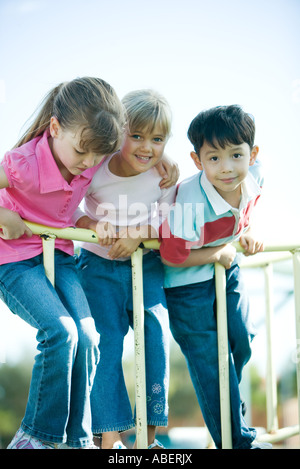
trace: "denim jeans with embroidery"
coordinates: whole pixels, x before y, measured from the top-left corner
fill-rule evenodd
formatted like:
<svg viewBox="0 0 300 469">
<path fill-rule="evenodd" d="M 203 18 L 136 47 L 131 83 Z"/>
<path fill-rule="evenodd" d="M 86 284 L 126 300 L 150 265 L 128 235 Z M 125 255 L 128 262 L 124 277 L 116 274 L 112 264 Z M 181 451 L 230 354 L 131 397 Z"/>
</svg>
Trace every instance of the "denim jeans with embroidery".
<svg viewBox="0 0 300 469">
<path fill-rule="evenodd" d="M 29 395 L 25 416 L 21 425 L 25 432 L 44 441 L 58 443 L 66 442 L 73 447 L 88 447 L 92 442 L 90 395 L 97 364 L 99 360 L 99 337 L 85 296 L 79 280 L 74 258 L 60 251 L 55 251 L 55 290 L 45 276 L 42 255 L 23 261 L 0 265 L 0 297 L 12 311 L 32 326 L 37 329 L 38 353 L 35 358 Z"/>
<path fill-rule="evenodd" d="M 108 260 L 100 257 L 89 251 L 82 249 L 78 265 L 81 281 L 84 288 L 97 329 L 100 334 L 100 349 L 101 359 L 97 370 L 91 397 L 93 430 L 94 434 L 110 431 L 124 431 L 134 426 L 132 411 L 124 379 L 122 364 L 123 344 L 124 338 L 132 324 L 132 284 L 131 261 Z M 147 401 L 147 413 L 148 425 L 167 426 L 168 405 L 167 400 L 169 378 L 169 323 L 163 284 L 163 271 L 160 259 L 155 253 L 149 252 L 143 256 L 143 277 L 145 320 L 145 350 Z"/>
<path fill-rule="evenodd" d="M 188 365 L 190 374 L 204 419 L 217 448 L 222 448 L 221 433 L 218 362 L 217 328 L 215 306 L 215 278 L 203 282 L 166 289 L 166 295 L 172 334 L 180 346 Z M 239 388 L 243 368 L 250 358 L 251 354 L 250 344 L 254 334 L 249 318 L 248 300 L 244 288 L 238 264 L 226 270 L 227 286 L 227 305 L 230 360 L 230 383 L 233 448 L 249 448 L 256 435 L 255 429 L 248 427 L 243 417 Z"/>
</svg>

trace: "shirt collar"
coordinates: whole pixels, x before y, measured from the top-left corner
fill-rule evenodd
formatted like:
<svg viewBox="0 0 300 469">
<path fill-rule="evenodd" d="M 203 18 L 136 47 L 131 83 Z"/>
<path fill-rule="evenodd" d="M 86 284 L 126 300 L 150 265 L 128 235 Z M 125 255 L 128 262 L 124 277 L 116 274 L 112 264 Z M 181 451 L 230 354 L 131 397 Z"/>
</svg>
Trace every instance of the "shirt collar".
<svg viewBox="0 0 300 469">
<path fill-rule="evenodd" d="M 242 184 L 242 195 L 240 207 L 241 209 L 246 207 L 249 201 L 255 198 L 261 194 L 261 188 L 260 186 L 255 179 L 251 171 L 251 166 L 250 169 L 247 174 L 247 176 Z"/>
<path fill-rule="evenodd" d="M 90 178 L 89 174 L 84 174 L 89 172 L 86 171 L 80 175 L 73 178 L 71 185 L 64 179 L 59 170 L 53 156 L 49 146 L 48 139 L 50 134 L 47 128 L 40 139 L 37 143 L 35 152 L 39 169 L 40 189 L 40 193 L 47 193 L 62 190 L 73 190 L 72 185 L 73 181 L 82 177 L 91 179 Z"/>
<path fill-rule="evenodd" d="M 233 209 L 233 207 L 227 202 L 221 196 L 214 187 L 209 181 L 204 171 L 203 170 L 200 179 L 200 183 L 202 186 L 213 209 L 218 216 L 223 214 Z M 256 181 L 250 171 L 248 171 L 247 175 L 241 186 L 242 195 L 239 210 L 240 210 L 246 207 L 249 201 L 257 196 L 261 194 L 261 189 Z"/>
</svg>

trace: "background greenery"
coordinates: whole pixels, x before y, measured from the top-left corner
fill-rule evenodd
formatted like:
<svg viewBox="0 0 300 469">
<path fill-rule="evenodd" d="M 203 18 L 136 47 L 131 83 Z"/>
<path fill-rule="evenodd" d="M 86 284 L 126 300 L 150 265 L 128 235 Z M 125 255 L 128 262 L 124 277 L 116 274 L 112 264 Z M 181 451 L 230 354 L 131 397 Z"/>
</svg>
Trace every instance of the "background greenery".
<svg viewBox="0 0 300 469">
<path fill-rule="evenodd" d="M 25 360 L 17 364 L 0 364 L 0 448 L 5 449 L 18 428 L 23 417 L 26 405 L 33 363 L 31 359 Z M 189 375 L 185 360 L 176 344 L 171 345 L 171 369 L 169 399 L 170 414 L 169 419 L 169 427 L 192 426 L 204 426 L 203 420 Z M 266 427 L 265 400 L 265 383 L 254 367 L 250 368 L 251 392 L 252 399 L 251 408 L 251 425 Z M 279 413 L 281 424 L 284 419 L 284 405 L 296 396 L 296 379 L 294 370 L 288 370 L 278 383 L 280 400 Z M 134 406 L 134 359 L 129 357 L 124 362 L 125 375 L 131 401 Z M 297 420 L 297 411 L 295 416 Z"/>
</svg>

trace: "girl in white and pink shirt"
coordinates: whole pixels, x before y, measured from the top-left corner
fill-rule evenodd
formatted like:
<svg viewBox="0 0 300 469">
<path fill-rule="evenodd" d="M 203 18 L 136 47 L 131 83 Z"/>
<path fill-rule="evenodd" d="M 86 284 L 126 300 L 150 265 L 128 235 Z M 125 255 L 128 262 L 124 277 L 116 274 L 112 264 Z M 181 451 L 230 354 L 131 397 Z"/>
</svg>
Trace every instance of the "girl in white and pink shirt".
<svg viewBox="0 0 300 469">
<path fill-rule="evenodd" d="M 158 237 L 159 227 L 175 198 L 175 186 L 165 190 L 160 187 L 160 177 L 155 166 L 161 159 L 171 131 L 171 116 L 168 104 L 162 96 L 150 90 L 141 90 L 127 94 L 123 100 L 127 116 L 124 139 L 120 150 L 107 159 L 95 175 L 85 199 L 85 213 L 77 213 L 77 227 L 95 229 L 102 240 L 102 246 L 84 243 L 79 262 L 80 276 L 100 338 L 101 359 L 97 370 L 91 397 L 93 434 L 102 434 L 102 448 L 124 448 L 119 433 L 131 428 L 135 425 L 124 379 L 122 365 L 123 341 L 133 321 L 131 266 L 130 256 L 143 240 Z M 168 417 L 169 349 L 169 325 L 163 283 L 163 269 L 159 256 L 153 252 L 144 250 L 143 263 L 143 284 L 145 315 L 145 347 L 148 435 L 149 448 L 156 448 L 161 446 L 155 435 L 156 426 L 167 426 Z"/>
</svg>

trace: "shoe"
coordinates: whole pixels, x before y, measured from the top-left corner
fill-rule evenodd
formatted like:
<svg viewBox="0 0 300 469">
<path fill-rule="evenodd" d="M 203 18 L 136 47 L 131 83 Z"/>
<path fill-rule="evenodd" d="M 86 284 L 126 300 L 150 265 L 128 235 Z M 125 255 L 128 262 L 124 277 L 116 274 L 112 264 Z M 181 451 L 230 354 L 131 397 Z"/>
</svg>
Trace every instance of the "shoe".
<svg viewBox="0 0 300 469">
<path fill-rule="evenodd" d="M 254 440 L 251 445 L 251 448 L 249 449 L 272 449 L 272 444 L 264 442 L 261 442 Z"/>
<path fill-rule="evenodd" d="M 10 444 L 8 445 L 7 449 L 55 449 L 55 444 L 48 443 L 38 439 L 37 438 L 26 433 L 20 428 L 17 432 Z"/>
<path fill-rule="evenodd" d="M 100 448 L 93 444 L 95 443 L 90 443 L 90 445 L 85 447 L 75 447 L 77 448 L 68 445 L 65 443 L 57 445 L 57 449 L 71 450 L 76 449 L 84 449 L 82 450 L 91 449 L 98 449 Z"/>
<path fill-rule="evenodd" d="M 152 449 L 156 447 L 158 447 L 162 449 L 165 449 L 161 442 L 158 441 L 160 440 L 154 439 L 153 443 L 148 446 L 148 449 Z"/>
<path fill-rule="evenodd" d="M 112 450 L 113 449 L 128 449 L 122 442 L 121 440 L 118 441 L 113 444 Z"/>
</svg>

